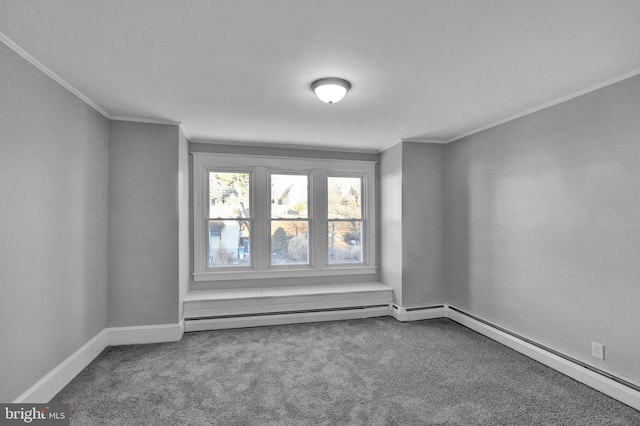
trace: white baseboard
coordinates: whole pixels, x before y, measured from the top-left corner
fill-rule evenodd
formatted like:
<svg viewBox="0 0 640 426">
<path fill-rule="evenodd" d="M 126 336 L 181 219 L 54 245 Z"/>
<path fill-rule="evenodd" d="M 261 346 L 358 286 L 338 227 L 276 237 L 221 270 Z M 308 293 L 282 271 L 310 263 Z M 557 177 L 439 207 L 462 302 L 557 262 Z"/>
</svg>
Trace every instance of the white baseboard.
<svg viewBox="0 0 640 426">
<path fill-rule="evenodd" d="M 577 363 L 559 356 L 549 351 L 529 343 L 519 338 L 447 307 L 446 312 L 448 318 L 477 332 L 517 351 L 539 362 L 609 396 L 634 408 L 640 410 L 640 392 L 585 367 Z"/>
<path fill-rule="evenodd" d="M 186 321 L 185 326 L 185 332 L 251 327 L 318 322 L 378 317 L 390 315 L 390 307 L 388 306 L 354 309 L 293 313 L 266 315 L 245 316 L 205 319 Z"/>
<path fill-rule="evenodd" d="M 149 325 L 145 326 L 117 327 L 108 328 L 109 334 L 109 346 L 136 344 L 142 344 L 180 341 L 184 333 L 184 320 L 179 323 L 173 324 Z"/>
<path fill-rule="evenodd" d="M 20 395 L 12 403 L 44 403 L 48 402 L 88 365 L 108 346 L 109 338 L 108 329 L 104 329 L 94 337 Z"/>
<path fill-rule="evenodd" d="M 640 411 L 640 392 L 634 390 L 606 377 L 585 368 L 583 368 L 582 378 L 580 381 L 586 385 L 591 387 L 609 396 L 634 408 Z"/>
<path fill-rule="evenodd" d="M 446 305 L 429 306 L 417 308 L 406 308 L 395 305 L 393 305 L 391 315 L 397 320 L 402 322 L 411 321 L 440 318 L 446 317 Z"/>
<path fill-rule="evenodd" d="M 197 320 L 170 324 L 143 326 L 108 328 L 103 330 L 16 398 L 12 403 L 47 403 L 108 346 L 179 341 L 185 332 L 220 329 L 340 320 L 377 317 L 391 315 L 399 321 L 411 321 L 446 317 L 483 335 L 505 345 L 615 399 L 640 411 L 640 392 L 622 384 L 610 378 L 503 331 L 496 327 L 480 321 L 446 306 L 425 307 L 425 308 L 379 307 L 359 309 L 296 313 Z"/>
<path fill-rule="evenodd" d="M 107 328 L 103 330 L 16 398 L 13 403 L 47 403 L 60 391 L 78 374 L 86 367 L 108 346 L 131 344 L 155 343 L 177 341 L 181 339 L 184 332 L 184 320 L 179 323 L 173 324 L 127 327 Z"/>
</svg>

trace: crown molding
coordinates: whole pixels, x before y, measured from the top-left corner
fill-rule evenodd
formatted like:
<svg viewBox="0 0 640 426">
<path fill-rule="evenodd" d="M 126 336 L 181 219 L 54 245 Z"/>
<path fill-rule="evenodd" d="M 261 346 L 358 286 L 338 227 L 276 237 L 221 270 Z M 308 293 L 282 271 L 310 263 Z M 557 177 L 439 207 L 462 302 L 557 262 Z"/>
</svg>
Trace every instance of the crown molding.
<svg viewBox="0 0 640 426">
<path fill-rule="evenodd" d="M 445 144 L 449 142 L 437 139 L 419 138 L 401 138 L 392 144 L 384 147 L 376 152 L 379 154 L 405 142 L 414 143 L 422 143 L 441 144 Z"/>
<path fill-rule="evenodd" d="M 109 119 L 111 118 L 108 113 L 71 85 L 28 53 L 9 38 L 7 36 L 0 32 L 0 41 L 45 74 L 84 102 L 105 117 Z"/>
<path fill-rule="evenodd" d="M 24 59 L 30 63 L 50 78 L 98 112 L 106 118 L 110 120 L 114 120 L 154 124 L 175 125 L 179 126 L 187 138 L 189 139 L 188 133 L 182 123 L 177 121 L 158 119 L 121 116 L 115 116 L 110 114 L 99 106 L 77 89 L 63 79 L 51 70 L 28 53 L 8 37 L 0 31 L 0 41 Z"/>
<path fill-rule="evenodd" d="M 333 152 L 377 155 L 381 151 L 375 150 L 329 146 L 293 144 L 270 142 L 260 142 L 240 140 L 227 140 L 217 139 L 199 138 L 188 138 L 191 143 L 198 143 L 212 145 L 218 145 L 237 146 L 276 149 L 287 149 L 306 150 L 324 152 Z"/>
<path fill-rule="evenodd" d="M 500 125 L 522 117 L 551 107 L 581 96 L 638 75 L 640 75 L 640 69 L 636 69 L 627 73 L 610 79 L 598 84 L 586 88 L 538 106 L 519 113 L 477 128 L 454 137 L 446 141 L 445 143 L 449 143 Z"/>
<path fill-rule="evenodd" d="M 133 117 L 123 116 L 114 116 L 110 115 L 107 117 L 111 120 L 123 121 L 132 122 L 153 124 L 168 125 L 175 125 L 180 126 L 182 122 L 176 122 L 176 121 L 160 119 L 146 118 Z"/>
<path fill-rule="evenodd" d="M 188 141 L 191 141 L 191 138 L 184 124 L 181 122 L 170 120 L 147 118 L 134 117 L 124 116 L 116 116 L 108 115 L 108 120 L 130 122 L 151 124 L 164 125 L 169 125 L 178 126 Z"/>
<path fill-rule="evenodd" d="M 115 120 L 155 124 L 179 125 L 186 138 L 191 141 L 188 132 L 181 122 L 169 120 L 120 116 L 113 116 L 107 112 L 82 93 L 28 53 L 0 31 L 0 41 L 12 50 L 77 97 L 109 120 Z M 447 144 L 483 131 L 548 108 L 627 79 L 635 76 L 640 75 L 640 69 L 636 69 L 605 81 L 524 111 L 463 133 L 447 140 L 412 138 L 401 138 L 401 142 L 413 142 L 443 144 Z M 196 142 L 205 143 L 220 143 L 217 141 L 210 141 L 199 139 Z M 380 153 L 388 148 L 371 152 Z M 330 150 L 343 150 L 339 148 L 330 148 Z M 319 149 L 314 146 L 308 149 Z"/>
<path fill-rule="evenodd" d="M 437 144 L 445 144 L 448 142 L 444 140 L 433 139 L 419 138 L 402 138 L 401 141 L 404 142 L 428 143 Z"/>
<path fill-rule="evenodd" d="M 186 127 L 182 122 L 179 126 L 179 127 L 182 132 L 184 136 L 187 140 L 189 142 L 191 142 L 192 138 Z"/>
</svg>

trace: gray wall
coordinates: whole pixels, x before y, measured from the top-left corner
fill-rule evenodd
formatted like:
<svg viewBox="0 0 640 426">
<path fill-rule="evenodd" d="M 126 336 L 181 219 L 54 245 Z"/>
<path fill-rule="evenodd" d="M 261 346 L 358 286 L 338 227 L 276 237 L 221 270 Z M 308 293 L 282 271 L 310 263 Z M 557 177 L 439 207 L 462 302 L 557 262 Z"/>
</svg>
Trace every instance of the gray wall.
<svg viewBox="0 0 640 426">
<path fill-rule="evenodd" d="M 445 161 L 445 145 L 413 142 L 403 142 L 402 159 L 402 269 L 403 273 L 402 284 L 402 306 L 407 307 L 418 307 L 446 303 L 445 290 Z"/>
<path fill-rule="evenodd" d="M 379 240 L 381 256 L 380 261 L 380 280 L 394 289 L 394 303 L 402 305 L 403 279 L 403 246 L 402 241 L 403 233 L 402 212 L 403 199 L 402 195 L 403 175 L 403 144 L 399 143 L 381 153 L 379 170 L 380 178 L 380 227 Z"/>
<path fill-rule="evenodd" d="M 179 288 L 179 298 L 178 302 L 179 316 L 180 321 L 183 317 L 183 301 L 189 289 L 189 285 L 191 274 L 191 258 L 190 254 L 191 250 L 190 235 L 190 196 L 189 192 L 190 172 L 190 158 L 188 141 L 181 129 L 179 132 L 178 173 L 178 194 L 179 224 L 179 280 L 178 284 Z"/>
<path fill-rule="evenodd" d="M 371 153 L 329 151 L 291 147 L 287 148 L 224 144 L 220 143 L 208 143 L 201 141 L 189 143 L 190 152 L 205 152 L 227 154 L 272 156 L 354 160 L 379 161 L 379 155 Z M 231 288 L 269 287 L 345 283 L 372 282 L 378 281 L 379 274 L 320 277 L 294 278 L 262 279 L 258 281 L 250 279 L 246 280 L 194 282 L 191 275 L 190 282 L 190 288 L 196 290 Z"/>
<path fill-rule="evenodd" d="M 586 362 L 595 362 L 590 353 L 592 340 L 605 344 L 606 360 L 598 366 L 640 382 L 640 341 L 637 330 L 640 320 L 640 261 L 640 100 L 640 77 L 635 77 L 572 100 L 452 143 L 447 146 L 447 229 L 448 241 L 447 266 L 450 303 L 499 325 Z"/>
<path fill-rule="evenodd" d="M 104 329 L 107 322 L 107 248 L 108 120 L 9 49 L 0 42 L 0 128 L 2 132 L 0 147 L 0 282 L 2 289 L 0 306 L 0 402 L 10 402 Z"/>
<path fill-rule="evenodd" d="M 160 324 L 176 324 L 179 319 L 179 202 L 178 187 L 180 135 L 178 126 L 112 121 L 110 126 L 109 177 L 108 318 L 108 327 L 134 326 Z"/>
<path fill-rule="evenodd" d="M 417 307 L 446 303 L 445 258 L 445 145 L 410 142 L 401 142 L 381 153 L 380 169 L 381 213 L 381 230 L 380 234 L 381 254 L 381 281 L 394 288 L 394 303 L 406 308 Z"/>
</svg>

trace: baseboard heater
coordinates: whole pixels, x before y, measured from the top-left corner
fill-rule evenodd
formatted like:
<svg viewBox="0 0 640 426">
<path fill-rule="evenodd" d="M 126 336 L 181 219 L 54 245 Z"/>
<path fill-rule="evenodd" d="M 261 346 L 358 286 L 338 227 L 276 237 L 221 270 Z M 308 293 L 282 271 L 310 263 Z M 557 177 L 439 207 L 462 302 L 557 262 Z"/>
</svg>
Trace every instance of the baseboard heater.
<svg viewBox="0 0 640 426">
<path fill-rule="evenodd" d="M 601 375 L 613 381 L 636 391 L 640 393 L 640 386 L 625 380 L 572 357 L 527 338 L 507 329 L 501 327 L 476 316 L 449 305 L 448 309 L 458 313 L 502 332 L 525 342 L 533 346 L 535 346 L 556 356 L 578 365 L 597 374 Z"/>
<path fill-rule="evenodd" d="M 185 318 L 185 332 L 202 331 L 226 328 L 236 328 L 311 322 L 363 318 L 389 315 L 389 304 L 382 304 L 346 307 L 268 312 L 261 312 Z"/>
<path fill-rule="evenodd" d="M 429 310 L 436 309 L 440 309 L 445 308 L 445 305 L 433 305 L 431 306 L 418 307 L 406 308 L 403 310 L 406 312 L 412 312 Z M 392 309 L 399 310 L 400 310 L 400 307 L 394 304 Z"/>
</svg>

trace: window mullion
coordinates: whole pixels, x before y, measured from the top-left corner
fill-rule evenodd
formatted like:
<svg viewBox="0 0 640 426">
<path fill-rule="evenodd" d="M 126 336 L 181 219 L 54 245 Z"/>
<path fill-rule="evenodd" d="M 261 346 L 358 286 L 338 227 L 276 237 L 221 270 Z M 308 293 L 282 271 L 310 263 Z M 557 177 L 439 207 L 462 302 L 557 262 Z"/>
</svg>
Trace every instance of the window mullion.
<svg viewBox="0 0 640 426">
<path fill-rule="evenodd" d="M 363 212 L 365 240 L 366 249 L 365 250 L 365 257 L 362 259 L 367 266 L 376 265 L 376 208 L 375 175 L 372 171 L 365 172 L 362 204 L 363 202 Z"/>
<path fill-rule="evenodd" d="M 206 179 L 207 172 L 206 167 L 200 164 L 194 164 L 194 207 L 193 211 L 194 217 L 194 245 L 198 254 L 203 255 L 194 255 L 194 271 L 201 271 L 205 270 L 206 264 L 207 243 L 206 236 L 208 229 L 208 209 L 205 200 L 207 200 L 208 185 Z"/>
<path fill-rule="evenodd" d="M 258 270 L 265 270 L 269 268 L 269 256 L 271 251 L 269 245 L 270 241 L 269 236 L 270 229 L 269 212 L 270 195 L 269 186 L 268 171 L 266 167 L 255 167 L 253 188 L 255 212 L 254 217 L 254 248 L 252 251 L 255 261 L 255 268 Z"/>
<path fill-rule="evenodd" d="M 326 173 L 323 169 L 315 169 L 312 173 L 312 194 L 313 204 L 312 208 L 313 212 L 312 221 L 313 235 L 312 242 L 313 246 L 312 255 L 313 255 L 312 264 L 316 267 L 324 268 L 328 264 L 327 243 L 328 238 L 327 205 L 327 196 Z"/>
</svg>

